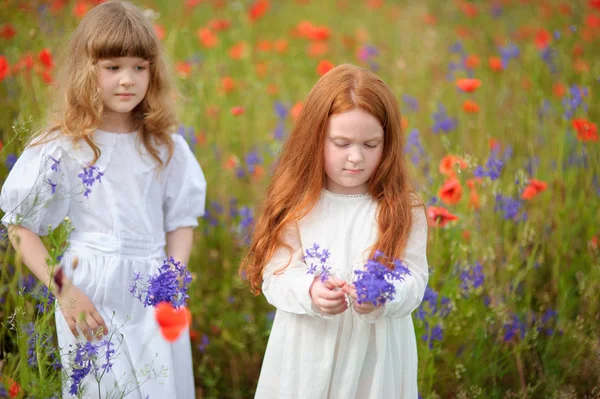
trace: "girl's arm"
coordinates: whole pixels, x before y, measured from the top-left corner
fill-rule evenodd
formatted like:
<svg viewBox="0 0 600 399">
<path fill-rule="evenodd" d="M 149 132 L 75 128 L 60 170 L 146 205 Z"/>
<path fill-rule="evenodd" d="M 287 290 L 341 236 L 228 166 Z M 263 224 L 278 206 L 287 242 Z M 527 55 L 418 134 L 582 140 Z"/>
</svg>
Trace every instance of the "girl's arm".
<svg viewBox="0 0 600 399">
<path fill-rule="evenodd" d="M 77 327 L 89 341 L 102 335 L 107 335 L 109 331 L 102 317 L 88 297 L 68 280 L 63 274 L 61 287 L 56 286 L 50 276 L 56 270 L 50 270 L 46 261 L 49 257 L 49 253 L 38 235 L 24 227 L 17 225 L 8 225 L 9 238 L 13 246 L 21 256 L 24 263 L 39 280 L 55 295 L 59 302 L 61 310 L 73 335 L 77 337 L 79 333 Z"/>
<path fill-rule="evenodd" d="M 307 267 L 303 260 L 303 253 L 297 226 L 295 224 L 286 228 L 283 235 L 283 241 L 292 248 L 292 253 L 284 247 L 278 248 L 265 267 L 263 274 L 262 291 L 268 302 L 279 310 L 291 313 L 329 318 L 334 317 L 319 310 L 314 304 L 310 294 L 311 285 L 315 279 L 314 275 L 307 273 Z"/>
<path fill-rule="evenodd" d="M 180 227 L 173 231 L 167 232 L 166 236 L 167 248 L 167 255 L 182 263 L 187 264 L 189 260 L 193 243 L 193 227 Z"/>
<path fill-rule="evenodd" d="M 427 221 L 424 211 L 420 206 L 413 208 L 413 223 L 402 260 L 409 269 L 412 274 L 404 276 L 404 280 L 400 282 L 394 282 L 396 293 L 394 300 L 390 301 L 384 305 L 367 314 L 358 314 L 359 318 L 368 322 L 373 323 L 384 317 L 395 318 L 401 318 L 410 315 L 420 304 L 423 299 L 428 280 L 428 263 L 426 254 L 427 244 L 427 234 L 428 230 Z"/>
<path fill-rule="evenodd" d="M 24 263 L 34 275 L 39 280 L 56 296 L 59 294 L 51 280 L 51 272 L 45 261 L 49 258 L 49 253 L 38 235 L 24 227 L 17 225 L 8 225 L 8 234 L 10 242 L 20 255 Z"/>
</svg>

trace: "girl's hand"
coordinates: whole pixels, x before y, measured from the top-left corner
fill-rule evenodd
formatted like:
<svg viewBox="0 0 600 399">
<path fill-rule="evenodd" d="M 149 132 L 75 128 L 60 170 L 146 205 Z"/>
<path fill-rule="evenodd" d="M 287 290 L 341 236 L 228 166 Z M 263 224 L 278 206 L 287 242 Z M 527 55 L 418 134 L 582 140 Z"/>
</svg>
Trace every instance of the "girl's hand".
<svg viewBox="0 0 600 399">
<path fill-rule="evenodd" d="M 343 288 L 346 284 L 346 282 L 330 276 L 325 282 L 321 282 L 320 276 L 314 278 L 314 280 L 309 290 L 309 293 L 313 302 L 318 309 L 327 314 L 334 315 L 344 312 L 348 307 L 344 292 L 341 290 L 335 290 L 338 288 Z"/>
<path fill-rule="evenodd" d="M 58 299 L 61 310 L 71 331 L 76 338 L 79 334 L 77 328 L 77 326 L 89 342 L 95 338 L 99 339 L 103 335 L 108 335 L 108 329 L 103 319 L 91 301 L 86 294 L 72 284 L 64 284 Z"/>
<path fill-rule="evenodd" d="M 357 298 L 358 298 L 356 290 L 353 284 L 346 284 L 342 289 L 343 292 L 348 295 L 353 299 L 353 307 L 356 312 L 360 314 L 366 314 L 370 313 L 382 305 L 375 306 L 370 301 L 362 304 L 357 303 Z"/>
</svg>

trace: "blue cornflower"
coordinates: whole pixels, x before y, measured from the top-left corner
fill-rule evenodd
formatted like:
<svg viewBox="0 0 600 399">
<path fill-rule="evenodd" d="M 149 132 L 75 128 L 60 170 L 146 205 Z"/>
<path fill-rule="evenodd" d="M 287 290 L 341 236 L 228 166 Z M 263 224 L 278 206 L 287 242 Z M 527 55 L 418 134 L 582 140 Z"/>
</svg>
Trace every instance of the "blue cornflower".
<svg viewBox="0 0 600 399">
<path fill-rule="evenodd" d="M 402 261 L 393 259 L 394 269 L 390 269 L 380 262 L 381 257 L 384 262 L 388 259 L 382 256 L 369 260 L 365 266 L 365 270 L 355 270 L 356 279 L 353 283 L 356 289 L 357 295 L 357 301 L 359 304 L 366 303 L 371 303 L 376 306 L 385 304 L 387 302 L 394 299 L 396 291 L 394 281 L 402 282 L 405 276 L 411 274 L 409 270 Z"/>
<path fill-rule="evenodd" d="M 556 54 L 556 52 L 549 46 L 548 45 L 540 54 L 542 59 L 548 67 L 549 68 L 551 73 L 555 75 L 558 71 L 558 68 L 555 62 Z"/>
<path fill-rule="evenodd" d="M 510 342 L 513 338 L 518 336 L 522 339 L 525 335 L 525 324 L 517 315 L 513 315 L 511 320 L 503 325 L 504 329 L 504 335 L 503 340 L 506 342 Z"/>
<path fill-rule="evenodd" d="M 250 174 L 254 173 L 254 169 L 256 165 L 260 165 L 263 161 L 257 151 L 252 151 L 246 155 L 246 163 L 248 171 Z"/>
<path fill-rule="evenodd" d="M 569 90 L 569 94 L 563 98 L 562 103 L 565 110 L 563 116 L 568 120 L 572 119 L 578 109 L 582 108 L 586 113 L 588 109 L 588 104 L 584 102 L 584 96 L 588 96 L 588 89 L 584 87 L 580 87 L 576 85 L 572 85 Z"/>
<path fill-rule="evenodd" d="M 511 220 L 517 222 L 521 221 L 526 219 L 526 214 L 521 212 L 524 205 L 523 201 L 519 199 L 514 199 L 510 197 L 497 194 L 495 198 L 495 203 L 494 212 L 501 212 L 505 220 Z"/>
<path fill-rule="evenodd" d="M 284 139 L 285 135 L 285 124 L 282 122 L 278 122 L 278 123 L 274 131 L 273 132 L 273 138 L 276 140 L 280 140 Z"/>
<path fill-rule="evenodd" d="M 289 107 L 285 106 L 282 102 L 278 101 L 277 100 L 274 104 L 274 110 L 279 119 L 285 119 L 288 114 L 289 110 Z"/>
<path fill-rule="evenodd" d="M 414 165 L 417 165 L 422 158 L 425 154 L 425 151 L 421 143 L 419 136 L 419 130 L 416 128 L 414 128 L 409 132 L 405 149 L 405 154 L 409 155 L 411 156 L 411 160 Z"/>
<path fill-rule="evenodd" d="M 433 128 L 433 132 L 437 134 L 441 131 L 446 132 L 446 133 L 452 131 L 457 125 L 457 120 L 454 118 L 452 118 L 447 115 L 445 107 L 440 103 L 437 110 L 433 115 L 434 123 Z"/>
<path fill-rule="evenodd" d="M 519 57 L 520 53 L 520 52 L 519 48 L 515 45 L 511 43 L 510 43 L 503 47 L 499 47 L 499 51 L 501 56 L 502 64 L 503 69 L 506 69 L 508 63 L 511 59 Z"/>
<path fill-rule="evenodd" d="M 474 172 L 474 176 L 479 178 L 488 177 L 492 180 L 496 180 L 500 177 L 500 173 L 504 165 L 504 161 L 499 158 L 497 151 L 492 151 L 485 164 L 485 168 L 481 166 L 477 166 Z"/>
<path fill-rule="evenodd" d="M 201 340 L 200 344 L 197 345 L 197 348 L 201 351 L 199 352 L 204 353 L 206 349 L 210 342 L 208 337 L 206 334 L 202 334 Z"/>
<path fill-rule="evenodd" d="M 419 104 L 417 98 L 404 94 L 402 97 L 403 102 L 407 105 L 407 109 L 411 111 L 417 112 L 419 109 Z"/>
<path fill-rule="evenodd" d="M 462 270 L 460 274 L 461 286 L 461 290 L 466 294 L 472 289 L 476 289 L 482 286 L 484 282 L 484 275 L 482 266 L 478 261 L 474 266 L 470 268 Z"/>
<path fill-rule="evenodd" d="M 12 154 L 10 154 L 6 157 L 5 164 L 5 165 L 9 171 L 12 169 L 17 161 L 17 159 L 16 155 Z"/>
<path fill-rule="evenodd" d="M 145 306 L 155 306 L 161 302 L 169 302 L 175 307 L 179 307 L 185 304 L 188 297 L 188 287 L 192 280 L 191 274 L 184 263 L 175 261 L 172 256 L 163 261 L 163 265 L 158 269 L 158 273 L 153 275 L 148 276 L 147 283 L 142 280 L 140 273 L 135 273 L 129 289 L 134 298 L 139 299 Z"/>
<path fill-rule="evenodd" d="M 429 323 L 425 322 L 425 327 L 426 333 L 420 338 L 425 342 L 427 342 L 429 349 L 432 349 L 435 341 L 443 341 L 443 329 L 438 323 L 431 329 Z"/>
</svg>

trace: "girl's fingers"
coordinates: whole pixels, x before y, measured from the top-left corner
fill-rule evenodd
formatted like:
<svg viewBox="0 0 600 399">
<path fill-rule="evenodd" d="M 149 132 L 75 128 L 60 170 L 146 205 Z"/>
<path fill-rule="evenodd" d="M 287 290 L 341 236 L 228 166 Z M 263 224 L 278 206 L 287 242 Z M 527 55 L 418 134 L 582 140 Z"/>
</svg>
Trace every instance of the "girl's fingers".
<svg viewBox="0 0 600 399">
<path fill-rule="evenodd" d="M 96 311 L 98 310 L 95 310 L 91 312 L 91 316 L 95 319 L 96 323 L 98 324 L 102 334 L 106 336 L 108 333 L 108 328 L 104 320 L 101 315 Z M 98 331 L 98 336 L 100 332 L 100 331 Z"/>
<path fill-rule="evenodd" d="M 69 327 L 69 328 L 74 336 L 74 337 L 78 337 L 79 335 L 76 322 L 74 318 L 71 317 L 67 319 L 66 320 Z"/>
<path fill-rule="evenodd" d="M 344 293 L 342 291 L 338 291 L 324 290 L 323 292 L 319 292 L 317 296 L 324 299 L 331 300 L 336 300 L 344 297 Z"/>
<path fill-rule="evenodd" d="M 92 340 L 92 335 L 88 325 L 87 324 L 85 320 L 86 319 L 82 317 L 77 324 L 80 330 L 87 340 L 90 341 Z"/>
</svg>

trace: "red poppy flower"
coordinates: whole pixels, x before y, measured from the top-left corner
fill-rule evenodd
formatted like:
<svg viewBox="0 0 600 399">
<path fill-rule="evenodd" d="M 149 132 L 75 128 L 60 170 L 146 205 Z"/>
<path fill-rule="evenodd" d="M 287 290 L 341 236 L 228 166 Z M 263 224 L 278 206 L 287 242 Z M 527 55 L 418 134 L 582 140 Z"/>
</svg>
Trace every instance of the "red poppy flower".
<svg viewBox="0 0 600 399">
<path fill-rule="evenodd" d="M 585 142 L 587 141 L 591 141 L 595 142 L 598 141 L 598 133 L 596 124 L 593 123 L 585 119 L 572 119 L 572 125 L 575 129 L 577 133 L 577 138 L 581 141 Z"/>
<path fill-rule="evenodd" d="M 202 45 L 207 48 L 211 48 L 215 47 L 218 43 L 218 38 L 214 31 L 208 28 L 200 28 L 197 32 L 197 36 Z"/>
<path fill-rule="evenodd" d="M 189 77 L 190 73 L 191 73 L 192 67 L 190 63 L 183 61 L 182 62 L 178 62 L 175 67 L 177 72 L 181 77 L 185 78 Z"/>
<path fill-rule="evenodd" d="M 465 61 L 466 66 L 471 69 L 475 68 L 480 65 L 480 60 L 478 56 L 476 55 L 471 55 L 467 57 Z"/>
<path fill-rule="evenodd" d="M 476 210 L 480 208 L 480 199 L 475 189 L 471 189 L 469 195 L 469 199 L 468 206 L 471 208 L 476 209 Z"/>
<path fill-rule="evenodd" d="M 0 29 L 0 37 L 4 39 L 10 39 L 15 36 L 17 32 L 16 31 L 12 24 L 8 23 L 7 23 L 1 26 Z"/>
<path fill-rule="evenodd" d="M 592 8 L 596 8 L 594 9 L 600 10 L 600 0 L 589 0 L 588 3 L 588 5 Z"/>
<path fill-rule="evenodd" d="M 463 104 L 463 110 L 468 113 L 475 113 L 479 112 L 480 109 L 478 104 L 475 102 L 470 100 L 466 100 Z"/>
<path fill-rule="evenodd" d="M 238 106 L 231 108 L 231 113 L 233 116 L 237 116 L 241 115 L 245 113 L 245 111 L 244 107 Z"/>
<path fill-rule="evenodd" d="M 246 45 L 244 42 L 240 42 L 235 44 L 229 49 L 229 54 L 231 58 L 238 60 L 242 58 L 245 55 L 246 51 Z"/>
<path fill-rule="evenodd" d="M 73 15 L 74 15 L 78 18 L 83 18 L 89 9 L 89 6 L 86 1 L 85 1 L 80 0 L 75 3 L 75 5 L 73 9 Z"/>
<path fill-rule="evenodd" d="M 187 327 L 188 329 L 191 322 L 191 314 L 187 307 L 183 306 L 177 309 L 176 310 L 170 302 L 161 302 L 156 306 L 155 315 L 156 320 L 160 328 L 161 333 L 166 340 L 170 342 L 174 342 Z"/>
<path fill-rule="evenodd" d="M 225 93 L 228 93 L 234 90 L 235 90 L 236 86 L 235 80 L 231 77 L 227 76 L 221 79 L 221 81 L 222 87 Z"/>
<path fill-rule="evenodd" d="M 279 39 L 274 42 L 274 47 L 276 52 L 281 53 L 285 52 L 288 48 L 289 44 L 287 40 L 285 39 Z"/>
<path fill-rule="evenodd" d="M 153 27 L 156 35 L 159 40 L 163 40 L 165 36 L 165 29 L 162 25 L 154 24 Z"/>
<path fill-rule="evenodd" d="M 313 41 L 309 46 L 307 51 L 308 55 L 312 58 L 317 58 L 325 56 L 329 51 L 329 47 L 326 41 Z"/>
<path fill-rule="evenodd" d="M 490 57 L 488 60 L 489 68 L 496 72 L 502 71 L 503 69 L 502 61 L 500 57 L 494 56 L 495 57 Z"/>
<path fill-rule="evenodd" d="M 464 170 L 467 166 L 466 162 L 461 158 L 455 155 L 450 154 L 443 157 L 439 165 L 439 172 L 447 176 L 455 176 L 455 169 L 457 166 Z"/>
<path fill-rule="evenodd" d="M 270 2 L 267 0 L 257 0 L 251 7 L 249 11 L 249 17 L 251 21 L 255 21 L 259 19 L 267 12 L 270 7 Z"/>
<path fill-rule="evenodd" d="M 547 188 L 547 184 L 545 182 L 534 179 L 530 179 L 528 186 L 524 190 L 521 195 L 521 199 L 529 200 L 533 198 L 543 191 Z"/>
<path fill-rule="evenodd" d="M 53 63 L 53 58 L 51 53 L 49 49 L 45 48 L 39 53 L 38 58 L 41 63 L 46 67 L 49 68 L 53 68 L 54 64 Z"/>
<path fill-rule="evenodd" d="M 427 210 L 428 225 L 438 227 L 443 227 L 451 221 L 458 220 L 457 216 L 450 213 L 446 208 L 440 207 L 429 206 Z"/>
<path fill-rule="evenodd" d="M 540 29 L 536 34 L 535 39 L 535 43 L 537 47 L 539 50 L 543 50 L 548 47 L 552 39 L 552 36 L 550 32 L 544 29 Z"/>
<path fill-rule="evenodd" d="M 223 19 L 213 19 L 209 21 L 208 22 L 207 26 L 213 30 L 213 31 L 217 32 L 221 31 L 226 30 L 231 26 L 231 22 L 229 20 Z"/>
<path fill-rule="evenodd" d="M 466 92 L 473 92 L 478 88 L 480 87 L 481 83 L 482 82 L 478 79 L 472 78 L 465 78 L 461 79 L 458 79 L 456 82 L 457 87 L 463 91 Z"/>
<path fill-rule="evenodd" d="M 563 97 L 566 93 L 566 87 L 562 84 L 558 82 L 553 85 L 553 94 L 557 97 Z"/>
<path fill-rule="evenodd" d="M 0 82 L 6 78 L 6 76 L 8 76 L 10 72 L 10 68 L 7 60 L 5 56 L 1 55 L 0 56 Z"/>
<path fill-rule="evenodd" d="M 316 69 L 318 74 L 321 76 L 325 74 L 329 71 L 334 68 L 334 64 L 327 60 L 321 60 L 318 65 Z"/>
<path fill-rule="evenodd" d="M 459 202 L 462 197 L 462 187 L 458 179 L 454 177 L 450 177 L 445 181 L 443 185 L 440 189 L 438 194 L 441 200 L 446 204 L 453 205 Z"/>
</svg>

